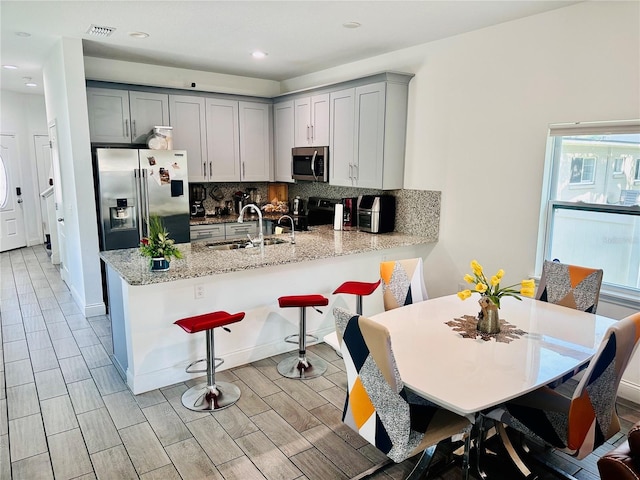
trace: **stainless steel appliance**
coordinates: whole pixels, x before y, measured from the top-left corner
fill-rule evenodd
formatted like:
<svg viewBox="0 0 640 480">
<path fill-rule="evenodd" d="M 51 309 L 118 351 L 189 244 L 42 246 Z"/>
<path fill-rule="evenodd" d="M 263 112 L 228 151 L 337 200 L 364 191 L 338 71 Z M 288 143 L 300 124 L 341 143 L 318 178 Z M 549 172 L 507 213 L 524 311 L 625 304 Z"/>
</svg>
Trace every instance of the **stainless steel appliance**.
<svg viewBox="0 0 640 480">
<path fill-rule="evenodd" d="M 186 151 L 153 150 L 114 148 L 96 148 L 95 153 L 99 196 L 100 222 L 103 250 L 138 247 L 141 238 L 147 235 L 147 223 L 150 216 L 155 215 L 162 217 L 165 226 L 176 243 L 190 242 L 189 223 L 189 200 L 184 190 L 188 180 Z"/>
<path fill-rule="evenodd" d="M 346 227 L 357 227 L 358 223 L 357 210 L 359 197 L 346 197 L 342 199 L 343 209 L 343 225 Z"/>
<path fill-rule="evenodd" d="M 191 184 L 189 189 L 190 205 L 190 213 L 191 217 L 205 217 L 205 209 L 203 203 L 206 197 L 206 188 L 201 184 Z"/>
<path fill-rule="evenodd" d="M 326 145 L 325 147 L 296 147 L 292 148 L 292 178 L 299 180 L 325 182 L 329 182 L 329 149 Z"/>
<path fill-rule="evenodd" d="M 379 196 L 373 195 L 363 195 L 360 200 L 358 207 L 358 226 L 360 230 L 372 233 L 382 233 L 393 232 L 395 225 L 395 220 L 396 200 L 394 196 L 388 195 L 383 195 Z"/>
</svg>

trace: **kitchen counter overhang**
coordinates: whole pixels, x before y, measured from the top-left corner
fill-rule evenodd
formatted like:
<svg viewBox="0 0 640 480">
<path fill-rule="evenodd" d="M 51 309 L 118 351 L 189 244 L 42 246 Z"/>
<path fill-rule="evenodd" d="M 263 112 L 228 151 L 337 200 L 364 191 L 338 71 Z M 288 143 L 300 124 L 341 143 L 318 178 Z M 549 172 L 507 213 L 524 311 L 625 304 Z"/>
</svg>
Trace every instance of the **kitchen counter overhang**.
<svg viewBox="0 0 640 480">
<path fill-rule="evenodd" d="M 138 249 L 127 249 L 101 252 L 100 257 L 130 285 L 148 285 L 259 268 L 342 256 L 400 247 L 432 243 L 437 240 L 426 237 L 396 233 L 378 235 L 352 230 L 335 231 L 329 226 L 318 226 L 307 232 L 296 232 L 296 242 L 293 246 L 289 240 L 289 234 L 283 234 L 276 237 L 288 240 L 283 243 L 254 248 L 230 250 L 215 250 L 208 247 L 206 243 L 179 244 L 184 259 L 172 259 L 170 270 L 163 272 L 149 272 L 149 259 L 141 256 Z"/>
<path fill-rule="evenodd" d="M 246 364 L 295 349 L 293 345 L 284 341 L 284 337 L 298 331 L 299 309 L 280 309 L 277 300 L 280 295 L 321 294 L 329 297 L 329 305 L 319 312 L 307 308 L 307 332 L 320 338 L 334 330 L 333 308 L 338 306 L 355 311 L 355 297 L 351 295 L 332 295 L 335 288 L 346 280 L 371 281 L 379 278 L 379 261 L 426 256 L 435 240 L 426 237 L 398 234 L 375 235 L 354 231 L 334 231 L 328 226 L 320 226 L 309 232 L 296 233 L 296 245 L 285 243 L 247 249 L 227 250 L 211 250 L 203 244 L 180 245 L 185 258 L 172 261 L 169 272 L 149 273 L 148 258 L 140 256 L 137 249 L 101 252 L 106 265 L 112 328 L 114 363 L 122 372 L 131 391 L 137 394 L 189 380 L 197 376 L 185 373 L 184 368 L 194 360 L 205 357 L 205 341 L 203 332 L 188 335 L 173 324 L 178 319 L 220 310 L 232 313 L 246 311 L 245 318 L 232 326 L 230 333 L 222 331 L 216 333 L 216 356 L 226 359 L 221 370 Z M 364 314 L 371 315 L 383 311 L 381 288 L 364 299 Z"/>
</svg>

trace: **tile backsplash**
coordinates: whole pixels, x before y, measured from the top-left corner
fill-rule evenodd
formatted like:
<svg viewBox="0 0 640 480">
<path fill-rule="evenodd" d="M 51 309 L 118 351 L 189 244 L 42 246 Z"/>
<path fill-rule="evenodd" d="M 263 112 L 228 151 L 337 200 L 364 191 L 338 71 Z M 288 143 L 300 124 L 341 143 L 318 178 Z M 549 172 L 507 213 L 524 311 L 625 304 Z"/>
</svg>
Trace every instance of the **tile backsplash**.
<svg viewBox="0 0 640 480">
<path fill-rule="evenodd" d="M 438 240 L 441 200 L 441 192 L 437 191 L 411 190 L 406 189 L 386 191 L 348 187 L 340 187 L 318 182 L 301 182 L 293 184 L 288 184 L 288 191 L 289 199 L 293 199 L 297 195 L 304 199 L 314 196 L 337 199 L 362 195 L 390 194 L 396 196 L 396 231 L 403 233 L 428 237 L 433 241 Z M 263 203 L 267 203 L 268 182 L 244 183 L 203 183 L 207 191 L 207 196 L 204 202 L 205 210 L 209 213 L 213 212 L 216 206 L 224 206 L 224 200 L 232 200 L 235 192 L 240 191 L 245 191 L 249 188 L 255 188 Z M 216 194 L 223 195 L 223 200 L 219 202 L 212 197 Z"/>
</svg>

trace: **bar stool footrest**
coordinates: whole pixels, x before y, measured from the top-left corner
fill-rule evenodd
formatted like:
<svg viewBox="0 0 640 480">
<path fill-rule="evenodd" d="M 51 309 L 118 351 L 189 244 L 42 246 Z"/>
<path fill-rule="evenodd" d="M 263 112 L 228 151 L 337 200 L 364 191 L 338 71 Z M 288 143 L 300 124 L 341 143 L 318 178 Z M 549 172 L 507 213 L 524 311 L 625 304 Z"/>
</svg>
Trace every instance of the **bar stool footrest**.
<svg viewBox="0 0 640 480">
<path fill-rule="evenodd" d="M 207 368 L 203 369 L 191 370 L 189 369 L 198 363 L 204 362 L 208 362 L 208 358 L 204 358 L 192 362 L 185 368 L 185 372 L 188 373 L 207 373 Z M 224 359 L 215 357 L 213 360 L 219 362 L 214 365 L 214 370 L 221 366 L 224 362 Z"/>
<path fill-rule="evenodd" d="M 285 342 L 294 344 L 299 345 L 299 334 L 294 334 L 287 336 L 284 340 Z M 317 336 L 309 334 L 305 334 L 306 339 L 311 339 L 311 343 L 317 343 L 319 340 Z M 308 341 L 306 344 L 309 345 Z M 295 338 L 297 340 L 292 340 Z"/>
<path fill-rule="evenodd" d="M 184 392 L 182 396 L 182 402 L 183 406 L 190 410 L 203 412 L 220 410 L 226 408 L 235 404 L 240 397 L 240 390 L 236 385 L 226 382 L 216 382 L 213 386 L 209 386 L 206 382 L 198 384 Z"/>
</svg>

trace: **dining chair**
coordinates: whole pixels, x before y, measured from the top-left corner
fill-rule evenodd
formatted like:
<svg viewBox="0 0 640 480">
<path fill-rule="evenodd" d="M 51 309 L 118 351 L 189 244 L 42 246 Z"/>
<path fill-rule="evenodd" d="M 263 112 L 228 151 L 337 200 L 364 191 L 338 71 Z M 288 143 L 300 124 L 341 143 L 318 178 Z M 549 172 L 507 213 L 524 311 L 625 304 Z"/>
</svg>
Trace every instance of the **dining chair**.
<svg viewBox="0 0 640 480">
<path fill-rule="evenodd" d="M 451 437 L 464 431 L 465 441 L 464 471 L 468 474 L 468 456 L 470 421 L 435 405 L 405 388 L 398 370 L 392 348 L 389 332 L 387 328 L 367 318 L 338 307 L 334 309 L 336 329 L 339 333 L 342 355 L 346 367 L 348 387 L 342 421 L 382 452 L 392 461 L 398 463 L 422 452 L 421 457 L 408 479 L 419 478 L 427 472 L 437 447 L 451 442 Z M 391 462 L 386 461 L 361 474 L 358 479 L 371 474 Z"/>
<path fill-rule="evenodd" d="M 545 386 L 524 395 L 484 414 L 486 418 L 505 424 L 527 436 L 532 436 L 551 446 L 580 459 L 592 452 L 620 430 L 620 424 L 616 409 L 617 390 L 622 376 L 640 341 L 640 311 L 619 321 L 610 327 L 605 334 L 598 349 L 570 398 L 564 396 L 556 390 Z"/>
<path fill-rule="evenodd" d="M 421 257 L 394 261 L 385 261 L 380 263 L 380 272 L 383 288 L 383 301 L 385 311 L 389 310 L 421 301 L 427 300 L 427 290 L 424 282 L 423 261 Z"/>
<path fill-rule="evenodd" d="M 545 260 L 540 281 L 535 299 L 576 309 L 590 313 L 596 313 L 604 270 L 565 264 L 558 262 Z"/>
</svg>

